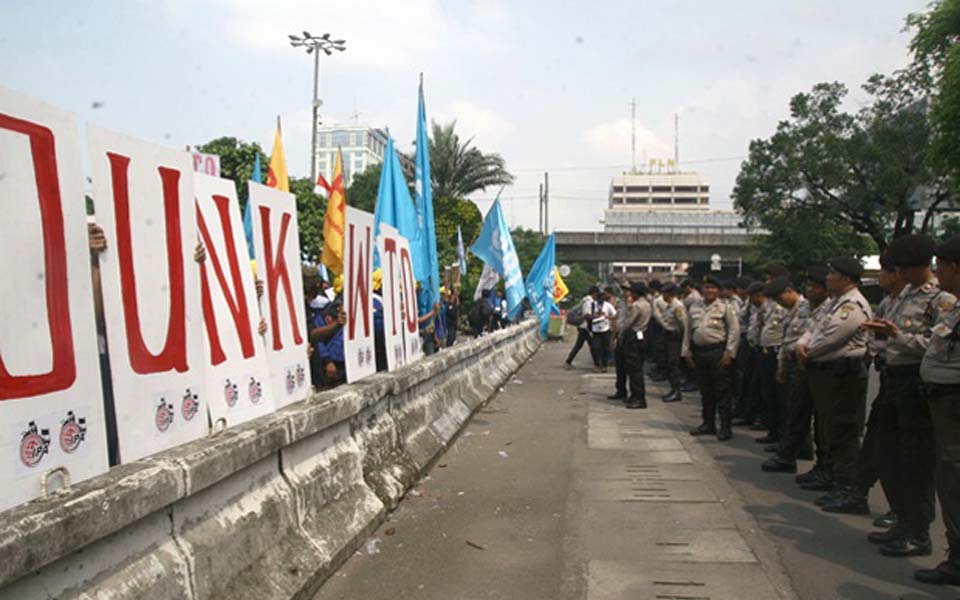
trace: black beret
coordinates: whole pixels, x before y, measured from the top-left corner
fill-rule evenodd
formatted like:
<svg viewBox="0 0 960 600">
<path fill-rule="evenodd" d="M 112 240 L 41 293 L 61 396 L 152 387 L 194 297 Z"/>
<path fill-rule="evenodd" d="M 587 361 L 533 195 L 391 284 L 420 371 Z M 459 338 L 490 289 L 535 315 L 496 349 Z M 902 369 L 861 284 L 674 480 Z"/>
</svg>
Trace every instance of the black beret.
<svg viewBox="0 0 960 600">
<path fill-rule="evenodd" d="M 663 286 L 662 282 L 658 279 L 653 279 L 649 282 L 648 287 L 653 290 L 660 290 Z"/>
<path fill-rule="evenodd" d="M 675 295 L 679 289 L 676 283 L 672 282 L 668 282 L 662 286 L 660 290 L 662 294 L 668 294 Z"/>
<path fill-rule="evenodd" d="M 935 253 L 936 256 L 940 259 L 952 262 L 960 262 L 960 233 L 951 237 L 941 244 L 937 246 Z"/>
<path fill-rule="evenodd" d="M 703 285 L 712 285 L 722 289 L 722 283 L 719 278 L 712 275 L 709 275 L 703 278 Z"/>
<path fill-rule="evenodd" d="M 735 279 L 735 284 L 737 288 L 746 289 L 754 281 L 750 277 L 746 276 L 740 276 Z"/>
<path fill-rule="evenodd" d="M 722 285 L 723 289 L 729 290 L 733 290 L 737 287 L 735 281 L 730 279 L 725 279 L 723 280 L 722 281 Z"/>
<path fill-rule="evenodd" d="M 880 255 L 879 260 L 881 270 L 888 272 L 895 272 L 896 268 L 895 264 L 888 253 L 883 253 L 885 254 Z"/>
<path fill-rule="evenodd" d="M 687 278 L 682 280 L 679 284 L 680 287 L 683 288 L 689 287 L 693 285 L 693 283 L 691 279 Z"/>
<path fill-rule="evenodd" d="M 858 281 L 862 275 L 864 270 L 862 265 L 858 259 L 851 257 L 837 257 L 828 262 L 830 269 Z"/>
<path fill-rule="evenodd" d="M 776 278 L 777 277 L 789 276 L 789 271 L 785 265 L 778 263 L 769 264 L 765 269 L 766 274 Z"/>
<path fill-rule="evenodd" d="M 638 281 L 630 284 L 630 292 L 635 296 L 640 296 L 645 295 L 648 291 L 648 287 L 644 282 Z"/>
<path fill-rule="evenodd" d="M 822 285 L 826 285 L 826 277 L 829 271 L 828 267 L 821 265 L 813 265 L 807 268 L 807 277 L 808 281 Z"/>
<path fill-rule="evenodd" d="M 929 236 L 918 234 L 910 234 L 898 238 L 892 241 L 887 248 L 886 253 L 896 266 L 901 267 L 925 266 L 929 264 L 936 250 L 936 242 Z"/>
<path fill-rule="evenodd" d="M 764 292 L 765 284 L 761 282 L 752 282 L 746 289 L 747 293 L 751 295 Z"/>
<path fill-rule="evenodd" d="M 788 277 L 778 277 L 766 285 L 763 290 L 764 295 L 772 298 L 776 298 L 788 288 L 792 288 L 793 287 Z"/>
</svg>

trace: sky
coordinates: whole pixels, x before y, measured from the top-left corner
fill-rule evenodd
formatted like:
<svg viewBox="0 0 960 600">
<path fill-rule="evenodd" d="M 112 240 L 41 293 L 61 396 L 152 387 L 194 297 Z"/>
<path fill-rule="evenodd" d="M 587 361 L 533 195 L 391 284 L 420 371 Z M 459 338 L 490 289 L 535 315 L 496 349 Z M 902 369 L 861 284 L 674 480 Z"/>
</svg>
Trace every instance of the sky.
<svg viewBox="0 0 960 600">
<path fill-rule="evenodd" d="M 501 153 L 517 181 L 500 194 L 504 212 L 512 226 L 538 227 L 537 193 L 545 171 L 550 171 L 550 228 L 558 230 L 600 230 L 611 177 L 631 167 L 631 100 L 636 99 L 637 160 L 673 156 L 674 115 L 679 115 L 680 168 L 701 172 L 711 180 L 711 207 L 731 210 L 730 192 L 751 139 L 768 137 L 787 115 L 789 98 L 821 81 L 839 81 L 849 86 L 851 110 L 865 100 L 859 86 L 874 72 L 888 73 L 907 64 L 909 33 L 902 31 L 906 14 L 924 9 L 928 0 L 630 0 L 583 2 L 392 0 L 197 0 L 0 2 L 0 85 L 76 113 L 80 120 L 177 148 L 227 135 L 260 142 L 269 153 L 276 115 L 283 118 L 285 147 L 291 175 L 309 175 L 312 58 L 289 46 L 287 34 L 306 31 L 347 39 L 347 51 L 324 60 L 320 69 L 324 122 L 359 122 L 390 129 L 400 147 L 411 151 L 415 135 L 418 76 L 424 74 L 428 119 L 457 121 L 457 130 L 483 151 Z M 484 214 L 499 190 L 489 189 L 473 197 Z"/>
</svg>

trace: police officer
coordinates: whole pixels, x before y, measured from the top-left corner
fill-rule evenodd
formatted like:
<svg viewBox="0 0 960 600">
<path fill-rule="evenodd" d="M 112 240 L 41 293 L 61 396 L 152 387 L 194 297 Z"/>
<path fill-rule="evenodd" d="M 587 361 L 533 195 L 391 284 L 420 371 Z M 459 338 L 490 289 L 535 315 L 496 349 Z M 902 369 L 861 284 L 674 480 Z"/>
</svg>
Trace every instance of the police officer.
<svg viewBox="0 0 960 600">
<path fill-rule="evenodd" d="M 646 285 L 642 282 L 632 282 L 628 295 L 627 316 L 625 320 L 623 329 L 619 332 L 619 344 L 624 348 L 624 364 L 629 386 L 630 394 L 625 404 L 628 409 L 639 409 L 647 407 L 645 393 L 644 374 L 643 369 L 645 354 L 645 334 L 650 322 L 652 311 L 651 304 L 645 297 L 648 292 Z"/>
<path fill-rule="evenodd" d="M 957 298 L 941 289 L 931 270 L 931 262 L 936 246 L 932 238 L 924 235 L 906 235 L 895 240 L 888 246 L 887 253 L 896 266 L 898 274 L 907 284 L 893 302 L 886 318 L 867 321 L 863 326 L 881 339 L 886 339 L 883 395 L 880 400 L 878 423 L 879 474 L 890 503 L 898 518 L 898 524 L 889 531 L 870 533 L 869 540 L 880 545 L 880 553 L 889 556 L 926 556 L 933 551 L 928 529 L 935 516 L 934 476 L 935 450 L 932 433 L 933 426 L 920 373 L 920 365 L 941 312 L 950 310 Z"/>
<path fill-rule="evenodd" d="M 782 343 L 778 352 L 776 378 L 784 393 L 784 423 L 781 433 L 781 440 L 777 450 L 777 455 L 761 465 L 762 471 L 795 473 L 797 457 L 806 445 L 810 445 L 810 401 L 805 369 L 800 366 L 795 353 L 795 346 L 806 329 L 810 314 L 810 304 L 787 277 L 780 277 L 768 284 L 763 292 L 786 310 L 783 320 Z"/>
<path fill-rule="evenodd" d="M 786 309 L 766 293 L 766 286 L 756 294 L 763 308 L 759 338 L 760 357 L 759 362 L 759 383 L 760 413 L 768 430 L 768 434 L 754 440 L 762 444 L 776 444 L 780 442 L 782 413 L 782 385 L 777 381 L 778 361 L 778 354 L 783 341 Z M 780 271 L 772 265 L 767 271 Z"/>
<path fill-rule="evenodd" d="M 840 257 L 829 262 L 830 271 L 826 279 L 827 288 L 834 300 L 809 331 L 802 336 L 796 347 L 797 357 L 808 369 L 811 393 L 814 399 L 821 441 L 825 446 L 826 466 L 832 481 L 833 493 L 817 498 L 821 505 L 840 495 L 853 482 L 855 466 L 864 419 L 867 379 L 864 361 L 867 335 L 860 325 L 873 317 L 870 306 L 857 287 L 864 269 L 856 258 Z M 827 481 L 820 481 L 819 485 L 801 484 L 803 489 L 823 489 Z"/>
<path fill-rule="evenodd" d="M 683 346 L 688 334 L 687 312 L 677 296 L 679 289 L 675 283 L 669 282 L 661 288 L 661 296 L 662 306 L 654 303 L 654 319 L 660 328 L 663 341 L 667 373 L 671 388 L 670 392 L 662 398 L 664 402 L 676 402 L 682 400 L 682 394 L 680 386 L 680 359 Z"/>
<path fill-rule="evenodd" d="M 613 329 L 616 336 L 613 341 L 614 345 L 615 383 L 615 393 L 607 398 L 613 400 L 625 400 L 627 396 L 627 378 L 624 359 L 624 349 L 621 343 L 622 336 L 618 335 L 625 329 L 630 284 L 627 282 L 621 282 L 621 294 L 616 296 L 614 288 L 608 288 L 608 294 L 616 297 L 614 304 L 616 312 L 615 324 Z"/>
<path fill-rule="evenodd" d="M 914 577 L 921 582 L 944 585 L 960 585 L 960 303 L 956 303 L 951 309 L 941 311 L 921 363 L 920 374 L 926 386 L 926 398 L 932 419 L 936 455 L 935 478 L 949 549 L 948 558 L 933 569 L 922 569 L 915 572 Z M 960 234 L 951 238 L 936 248 L 938 280 L 943 289 L 955 295 L 960 295 Z"/>
<path fill-rule="evenodd" d="M 733 384 L 733 363 L 740 337 L 738 318 L 731 305 L 719 299 L 720 283 L 716 278 L 706 277 L 703 286 L 703 299 L 693 304 L 689 312 L 690 334 L 683 350 L 683 355 L 690 367 L 695 369 L 702 400 L 702 424 L 689 432 L 695 436 L 716 433 L 719 440 L 724 441 L 732 437 L 731 427 Z M 721 422 L 719 432 L 716 427 L 716 414 L 719 408 Z"/>
<path fill-rule="evenodd" d="M 879 479 L 879 468 L 880 454 L 878 425 L 884 391 L 886 387 L 886 360 L 885 349 L 887 341 L 871 334 L 867 342 L 868 356 L 879 375 L 879 388 L 876 396 L 872 402 L 860 451 L 857 461 L 855 481 L 844 497 L 823 506 L 824 511 L 833 513 L 856 514 L 867 515 L 870 511 L 867 499 L 869 491 Z M 888 294 L 880 301 L 873 318 L 880 320 L 890 317 L 893 303 L 906 283 L 898 276 L 896 267 L 889 255 L 885 253 L 879 259 L 881 269 L 878 278 L 878 286 Z M 892 510 L 875 520 L 874 524 L 883 528 L 889 528 L 896 524 L 896 513 Z"/>
<path fill-rule="evenodd" d="M 751 430 L 762 431 L 767 428 L 758 422 L 761 408 L 761 384 L 762 360 L 761 334 L 763 329 L 763 321 L 766 314 L 765 307 L 767 300 L 762 292 L 765 286 L 764 282 L 754 281 L 747 289 L 751 310 L 749 315 L 748 328 L 745 338 L 750 349 L 749 362 L 746 377 L 745 403 L 743 409 L 743 420 L 741 424 L 749 426 Z"/>
<path fill-rule="evenodd" d="M 736 367 L 736 389 L 734 412 L 734 417 L 740 420 L 734 422 L 735 426 L 745 424 L 744 417 L 747 406 L 747 384 L 752 358 L 752 353 L 749 345 L 746 340 L 746 336 L 754 307 L 749 301 L 750 296 L 746 290 L 753 282 L 751 278 L 745 276 L 741 276 L 734 280 L 735 295 L 740 301 L 740 309 L 738 313 L 741 336 L 735 363 Z"/>
</svg>

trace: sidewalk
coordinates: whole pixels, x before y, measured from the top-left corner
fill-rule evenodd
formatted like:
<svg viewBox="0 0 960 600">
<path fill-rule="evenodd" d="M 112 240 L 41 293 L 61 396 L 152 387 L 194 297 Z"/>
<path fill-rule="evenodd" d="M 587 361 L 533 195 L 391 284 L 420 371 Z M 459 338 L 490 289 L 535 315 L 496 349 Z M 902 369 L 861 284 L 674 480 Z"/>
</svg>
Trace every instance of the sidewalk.
<svg viewBox="0 0 960 600">
<path fill-rule="evenodd" d="M 576 599 L 603 600 L 650 599 L 721 600 L 794 598 L 773 544 L 763 534 L 702 443 L 689 437 L 679 415 L 655 399 L 648 410 L 629 411 L 605 398 L 612 387 L 612 376 L 559 369 L 568 344 L 548 342 L 471 422 L 430 473 L 370 540 L 315 596 L 315 600 L 413 598 L 432 600 L 483 599 L 537 600 Z"/>
</svg>

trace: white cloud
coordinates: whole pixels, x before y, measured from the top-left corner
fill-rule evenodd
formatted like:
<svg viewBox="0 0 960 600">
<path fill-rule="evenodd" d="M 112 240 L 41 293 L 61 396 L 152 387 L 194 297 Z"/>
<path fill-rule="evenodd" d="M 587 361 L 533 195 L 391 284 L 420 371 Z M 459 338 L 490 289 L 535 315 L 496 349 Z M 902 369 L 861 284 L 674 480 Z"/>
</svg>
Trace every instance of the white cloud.
<svg viewBox="0 0 960 600">
<path fill-rule="evenodd" d="M 627 164 L 631 158 L 631 122 L 628 118 L 596 124 L 583 132 L 583 138 L 595 157 Z M 653 132 L 638 122 L 636 128 L 636 146 L 638 162 L 644 156 L 672 156 L 673 152 L 671 146 L 663 141 Z"/>
<path fill-rule="evenodd" d="M 347 39 L 347 50 L 339 60 L 364 66 L 382 68 L 405 67 L 427 57 L 433 59 L 452 56 L 464 51 L 472 53 L 492 53 L 503 51 L 501 35 L 509 22 L 507 12 L 496 5 L 479 4 L 468 9 L 464 18 L 457 18 L 440 0 L 358 0 L 351 2 L 336 2 L 328 0 L 213 0 L 222 11 L 226 31 L 233 38 L 249 46 L 288 57 L 294 56 L 289 47 L 287 35 L 307 30 L 316 35 L 329 31 L 336 38 Z"/>
<path fill-rule="evenodd" d="M 467 100 L 456 100 L 448 104 L 434 114 L 431 118 L 439 123 L 445 123 L 453 120 L 457 121 L 456 129 L 462 140 L 474 137 L 474 145 L 488 151 L 499 146 L 515 129 L 514 125 L 504 117 L 493 110 L 479 106 Z"/>
</svg>

